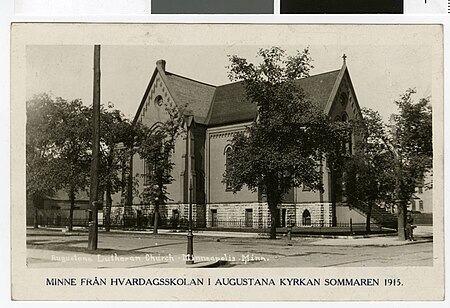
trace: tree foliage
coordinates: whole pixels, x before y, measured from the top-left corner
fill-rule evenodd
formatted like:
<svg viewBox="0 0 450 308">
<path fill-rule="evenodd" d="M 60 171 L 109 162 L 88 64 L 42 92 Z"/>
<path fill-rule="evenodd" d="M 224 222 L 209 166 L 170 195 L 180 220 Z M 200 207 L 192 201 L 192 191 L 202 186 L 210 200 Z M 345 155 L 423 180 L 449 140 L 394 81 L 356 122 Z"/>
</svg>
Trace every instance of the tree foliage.
<svg viewBox="0 0 450 308">
<path fill-rule="evenodd" d="M 107 108 L 101 105 L 100 118 L 100 163 L 99 172 L 100 186 L 101 190 L 105 192 L 105 203 L 103 209 L 105 230 L 110 231 L 110 219 L 112 203 L 112 195 L 122 191 L 127 187 L 126 179 L 124 175 L 129 172 L 129 162 L 130 158 L 134 153 L 132 145 L 134 141 L 135 132 L 131 122 L 118 110 L 112 108 L 114 107 L 111 102 Z"/>
<path fill-rule="evenodd" d="M 433 145 L 432 134 L 432 109 L 429 98 L 422 98 L 417 102 L 413 100 L 413 96 L 416 92 L 412 89 L 409 89 L 395 102 L 399 109 L 399 113 L 392 116 L 390 126 L 392 134 L 389 140 L 392 149 L 398 157 L 398 162 L 400 166 L 400 185 L 398 189 L 399 199 L 404 200 L 409 200 L 414 192 L 418 179 L 422 179 L 426 174 L 432 172 Z"/>
<path fill-rule="evenodd" d="M 49 123 L 49 117 L 53 102 L 51 98 L 46 93 L 27 101 L 26 146 L 26 181 L 27 195 L 32 198 L 35 196 L 43 197 L 46 195 L 53 195 L 58 188 L 59 180 L 51 175 L 56 174 L 57 166 L 51 156 L 52 146 L 48 141 L 46 136 L 51 130 Z"/>
<path fill-rule="evenodd" d="M 92 155 L 91 145 L 92 141 L 92 107 L 84 106 L 81 100 L 68 101 L 60 97 L 54 98 L 47 94 L 40 94 L 27 101 L 27 192 L 31 198 L 37 197 L 41 199 L 49 196 L 61 189 L 66 192 L 70 201 L 69 220 L 69 229 L 72 229 L 73 211 L 77 194 L 88 189 Z M 129 144 L 133 142 L 133 135 L 131 123 L 118 111 L 109 106 L 108 108 L 101 107 L 100 123 L 101 127 L 100 174 L 100 188 L 106 192 L 106 223 L 108 224 L 109 211 L 111 207 L 111 196 L 125 186 L 121 172 L 128 168 L 128 159 L 131 154 Z M 126 146 L 119 147 L 120 142 Z"/>
<path fill-rule="evenodd" d="M 58 163 L 49 154 L 52 150 L 52 145 L 47 142 L 46 134 L 52 130 L 49 125 L 49 117 L 53 102 L 51 98 L 46 94 L 42 94 L 28 101 L 26 107 L 27 120 L 26 127 L 26 187 L 27 201 L 32 200 L 34 208 L 34 226 L 38 228 L 38 216 L 39 210 L 42 206 L 42 202 L 45 196 L 52 196 L 60 187 L 60 181 L 55 174 L 58 174 Z"/>
<path fill-rule="evenodd" d="M 46 164 L 37 164 L 30 154 L 27 158 L 31 175 L 33 170 L 44 175 L 36 181 L 50 189 L 51 192 L 62 188 L 68 195 L 70 201 L 69 230 L 71 230 L 76 194 L 87 188 L 90 168 L 90 149 L 91 139 L 89 121 L 90 114 L 88 108 L 82 104 L 81 100 L 68 101 L 58 97 L 54 99 L 46 94 L 42 94 L 27 102 L 27 113 L 29 117 L 27 121 L 27 147 L 31 148 L 37 143 L 42 150 L 39 159 L 46 160 Z M 27 188 L 29 190 L 36 186 L 29 182 Z M 48 193 L 44 191 L 42 197 Z"/>
<path fill-rule="evenodd" d="M 429 98 L 422 98 L 418 101 L 414 101 L 413 96 L 416 92 L 412 89 L 408 89 L 395 103 L 398 107 L 399 113 L 392 116 L 390 126 L 391 134 L 389 141 L 390 149 L 393 155 L 395 163 L 396 184 L 395 188 L 397 200 L 399 240 L 406 240 L 406 220 L 407 204 L 411 199 L 417 185 L 418 181 L 423 180 L 425 176 L 432 173 L 433 152 L 432 129 L 432 108 Z"/>
<path fill-rule="evenodd" d="M 376 203 L 397 206 L 399 238 L 406 239 L 405 233 L 407 205 L 411 200 L 419 181 L 432 173 L 432 158 L 433 154 L 432 141 L 432 110 L 429 98 L 422 98 L 417 102 L 413 100 L 414 90 L 409 88 L 395 103 L 398 108 L 398 113 L 391 116 L 389 125 L 384 123 L 378 112 L 370 109 L 363 109 L 364 117 L 363 123 L 356 123 L 356 128 L 362 131 L 366 137 L 364 142 L 356 145 L 356 153 L 345 165 L 345 174 L 346 190 L 350 203 L 364 202 L 371 206 Z"/>
<path fill-rule="evenodd" d="M 258 55 L 261 59 L 261 63 L 257 65 L 235 55 L 230 57 L 231 62 L 229 76 L 231 81 L 242 81 L 249 101 L 257 106 L 258 118 L 244 133 L 236 134 L 231 143 L 232 149 L 223 179 L 236 190 L 245 185 L 252 191 L 259 189 L 266 192 L 271 216 L 271 238 L 276 236 L 276 218 L 277 208 L 284 195 L 293 187 L 298 187 L 303 184 L 314 190 L 323 190 L 322 178 L 323 174 L 322 160 L 328 155 L 332 160 L 338 156 L 333 154 L 339 146 L 343 130 L 333 125 L 320 108 L 309 100 L 305 92 L 296 85 L 295 81 L 301 78 L 307 78 L 312 67 L 309 50 L 298 51 L 295 56 L 286 56 L 285 51 L 277 47 L 266 49 L 260 49 Z"/>
<path fill-rule="evenodd" d="M 173 103 L 171 104 L 165 103 L 164 106 L 167 116 L 166 120 L 151 128 L 142 125 L 139 131 L 139 145 L 138 152 L 141 158 L 145 161 L 146 169 L 145 179 L 146 185 L 141 195 L 145 204 L 154 204 L 154 234 L 158 231 L 159 208 L 170 200 L 167 186 L 173 182 L 172 172 L 174 164 L 171 159 L 175 146 L 176 139 L 183 133 L 183 117 L 184 107 L 180 108 Z"/>
<path fill-rule="evenodd" d="M 378 112 L 368 108 L 362 108 L 363 119 L 357 120 L 353 124 L 355 132 L 364 137 L 355 144 L 355 150 L 353 155 L 345 161 L 343 168 L 343 178 L 345 185 L 345 194 L 349 205 L 366 208 L 366 230 L 370 232 L 370 224 L 372 209 L 376 204 L 383 204 L 387 206 L 393 203 L 395 198 L 393 187 L 395 187 L 395 178 L 393 160 L 391 154 L 387 149 L 384 141 L 387 133 L 385 125 Z"/>
</svg>

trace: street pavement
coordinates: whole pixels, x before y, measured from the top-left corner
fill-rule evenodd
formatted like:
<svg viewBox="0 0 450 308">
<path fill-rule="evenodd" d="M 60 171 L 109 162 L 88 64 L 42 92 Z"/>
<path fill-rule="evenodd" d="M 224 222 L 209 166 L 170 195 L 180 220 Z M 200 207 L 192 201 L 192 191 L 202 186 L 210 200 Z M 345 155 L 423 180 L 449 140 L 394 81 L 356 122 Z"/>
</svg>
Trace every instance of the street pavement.
<svg viewBox="0 0 450 308">
<path fill-rule="evenodd" d="M 416 242 L 399 241 L 396 236 L 346 237 L 331 238 L 327 237 L 294 237 L 289 242 L 284 235 L 275 240 L 268 239 L 265 235 L 253 233 L 207 232 L 194 232 L 194 254 L 196 267 L 313 267 L 408 266 L 433 266 L 432 227 L 419 226 L 415 231 Z M 147 232 L 100 232 L 97 251 L 87 251 L 87 233 L 82 231 L 62 232 L 63 230 L 27 229 L 27 263 L 28 267 L 51 268 L 130 268 L 163 267 L 173 268 L 186 267 L 186 234 L 163 230 L 157 235 Z"/>
</svg>

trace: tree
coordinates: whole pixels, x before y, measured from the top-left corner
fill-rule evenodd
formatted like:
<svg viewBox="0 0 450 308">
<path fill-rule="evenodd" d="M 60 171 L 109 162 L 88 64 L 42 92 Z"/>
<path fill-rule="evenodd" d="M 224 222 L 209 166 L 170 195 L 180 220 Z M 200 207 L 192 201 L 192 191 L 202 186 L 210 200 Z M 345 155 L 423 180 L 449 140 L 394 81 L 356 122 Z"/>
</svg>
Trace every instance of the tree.
<svg viewBox="0 0 450 308">
<path fill-rule="evenodd" d="M 365 202 L 369 204 L 369 215 L 366 219 L 370 220 L 370 208 L 375 202 L 387 204 L 396 204 L 398 220 L 398 235 L 400 240 L 406 240 L 406 222 L 407 204 L 411 200 L 417 186 L 417 182 L 423 179 L 427 174 L 432 172 L 432 110 L 429 98 L 423 98 L 416 102 L 412 99 L 416 90 L 408 89 L 395 103 L 400 111 L 392 116 L 388 126 L 384 123 L 378 113 L 369 109 L 364 109 L 364 126 L 366 138 L 365 143 L 357 146 L 358 151 L 355 156 L 346 166 L 346 191 L 350 202 Z"/>
<path fill-rule="evenodd" d="M 422 98 L 415 102 L 412 97 L 416 92 L 412 89 L 408 89 L 395 103 L 399 109 L 399 113 L 392 116 L 390 126 L 390 138 L 385 140 L 388 145 L 394 159 L 396 180 L 395 191 L 397 200 L 398 228 L 398 235 L 400 240 L 406 240 L 406 220 L 407 204 L 411 199 L 417 185 L 417 181 L 423 179 L 427 174 L 432 172 L 433 151 L 432 130 L 432 109 L 429 98 Z"/>
<path fill-rule="evenodd" d="M 53 145 L 46 136 L 51 131 L 50 120 L 51 110 L 53 107 L 53 101 L 48 94 L 42 94 L 33 97 L 31 100 L 27 101 L 26 146 L 26 188 L 27 198 L 32 200 L 34 208 L 34 227 L 38 228 L 38 215 L 39 209 L 43 206 L 42 202 L 46 196 L 52 196 L 59 188 L 60 183 L 57 176 L 58 164 L 51 154 Z"/>
<path fill-rule="evenodd" d="M 69 221 L 68 229 L 72 231 L 73 214 L 76 194 L 87 187 L 88 182 L 90 155 L 89 149 L 90 143 L 89 111 L 80 100 L 67 101 L 59 97 L 53 99 L 47 94 L 40 94 L 27 102 L 27 193 L 42 199 L 60 189 L 67 191 L 70 200 Z"/>
<path fill-rule="evenodd" d="M 345 194 L 350 205 L 357 205 L 367 208 L 366 215 L 366 231 L 371 232 L 370 223 L 373 206 L 378 203 L 391 204 L 395 197 L 392 189 L 395 185 L 394 167 L 391 154 L 387 149 L 384 142 L 387 132 L 384 124 L 378 112 L 368 108 L 362 108 L 363 119 L 353 123 L 354 131 L 365 138 L 355 143 L 355 153 L 349 159 L 345 161 L 343 168 L 343 178 L 345 185 Z"/>
<path fill-rule="evenodd" d="M 146 169 L 145 179 L 146 185 L 141 195 L 145 204 L 154 204 L 154 226 L 153 231 L 155 235 L 158 231 L 159 213 L 160 207 L 167 203 L 170 199 L 168 195 L 167 185 L 173 183 L 172 171 L 174 164 L 171 159 L 175 146 L 176 139 L 183 131 L 183 109 L 173 104 L 165 104 L 165 109 L 168 116 L 166 121 L 157 126 L 150 129 L 145 126 L 141 128 L 138 152 L 141 158 L 145 161 Z"/>
<path fill-rule="evenodd" d="M 111 217 L 112 195 L 126 188 L 126 183 L 123 174 L 127 172 L 130 153 L 130 147 L 126 146 L 132 142 L 134 134 L 132 125 L 130 121 L 124 118 L 124 116 L 119 110 L 113 109 L 113 105 L 109 104 L 107 109 L 102 106 L 100 113 L 100 174 L 100 184 L 101 188 L 105 193 L 105 204 L 103 208 L 104 224 L 106 232 L 110 231 L 111 221 Z"/>
<path fill-rule="evenodd" d="M 231 141 L 231 151 L 224 176 L 224 181 L 233 187 L 235 191 L 245 185 L 252 191 L 260 190 L 266 193 L 271 216 L 270 238 L 276 238 L 276 227 L 277 207 L 281 202 L 284 194 L 294 187 L 298 187 L 303 184 L 314 190 L 323 190 L 322 178 L 323 174 L 322 166 L 324 158 L 334 159 L 332 152 L 336 150 L 341 139 L 341 131 L 334 127 L 318 106 L 309 101 L 304 91 L 296 86 L 295 80 L 308 77 L 312 66 L 308 48 L 292 56 L 286 56 L 285 51 L 277 47 L 266 49 L 260 49 L 257 55 L 263 60 L 257 65 L 250 63 L 245 59 L 234 55 L 229 57 L 231 62 L 229 74 L 230 81 L 242 81 L 249 101 L 257 106 L 258 118 L 247 129 L 245 133 L 236 134 Z"/>
<path fill-rule="evenodd" d="M 73 214 L 75 206 L 76 195 L 81 191 L 85 191 L 89 184 L 89 180 L 91 156 L 91 126 L 89 124 L 92 117 L 90 111 L 79 99 L 68 101 L 61 98 L 56 98 L 52 109 L 53 113 L 51 114 L 52 120 L 50 123 L 51 129 L 47 136 L 54 146 L 53 157 L 58 162 L 58 177 L 60 181 L 61 188 L 67 193 L 70 201 L 68 228 L 70 232 L 73 227 Z"/>
</svg>

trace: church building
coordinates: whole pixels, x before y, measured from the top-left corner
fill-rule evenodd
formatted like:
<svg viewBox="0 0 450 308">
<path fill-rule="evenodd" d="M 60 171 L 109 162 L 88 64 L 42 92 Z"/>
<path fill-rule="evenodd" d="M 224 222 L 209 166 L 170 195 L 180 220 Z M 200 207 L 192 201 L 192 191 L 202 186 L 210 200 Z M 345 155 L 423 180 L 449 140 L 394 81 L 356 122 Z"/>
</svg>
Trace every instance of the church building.
<svg viewBox="0 0 450 308">
<path fill-rule="evenodd" d="M 172 176 L 174 180 L 168 187 L 170 201 L 160 209 L 161 221 L 175 221 L 187 219 L 189 199 L 192 198 L 194 223 L 198 227 L 234 227 L 262 228 L 270 225 L 270 214 L 264 195 L 260 192 L 252 192 L 245 187 L 234 193 L 223 180 L 231 140 L 234 134 L 242 131 L 256 119 L 257 113 L 256 106 L 247 100 L 243 83 L 237 82 L 216 86 L 194 80 L 168 71 L 164 60 L 159 60 L 147 86 L 144 96 L 137 111 L 134 121 L 155 129 L 168 118 L 163 104 L 186 106 L 185 123 L 186 133 L 177 140 L 172 158 L 174 165 Z M 313 225 L 331 226 L 337 223 L 348 223 L 351 218 L 354 223 L 365 223 L 364 211 L 352 208 L 340 201 L 333 187 L 333 176 L 327 165 L 322 165 L 323 173 L 324 192 L 312 191 L 306 186 L 292 189 L 284 198 L 284 202 L 279 207 L 278 223 L 280 227 L 291 225 L 306 227 Z M 362 117 L 360 109 L 345 60 L 341 68 L 295 81 L 305 91 L 311 101 L 319 105 L 330 118 L 337 121 L 346 121 Z M 137 192 L 133 197 L 132 212 L 139 216 L 150 218 L 153 214 L 153 205 L 144 203 L 140 196 L 146 184 L 146 173 L 149 167 L 136 153 L 132 163 L 132 172 L 137 183 Z M 346 145 L 346 151 L 351 155 L 355 136 L 351 136 L 353 140 Z"/>
</svg>

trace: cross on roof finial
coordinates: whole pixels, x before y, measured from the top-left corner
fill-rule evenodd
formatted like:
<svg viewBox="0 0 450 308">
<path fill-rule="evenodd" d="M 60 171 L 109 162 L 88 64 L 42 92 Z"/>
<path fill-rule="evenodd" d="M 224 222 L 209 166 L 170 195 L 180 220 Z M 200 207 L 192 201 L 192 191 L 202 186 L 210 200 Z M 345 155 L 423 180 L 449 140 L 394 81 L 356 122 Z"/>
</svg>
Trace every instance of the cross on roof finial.
<svg viewBox="0 0 450 308">
<path fill-rule="evenodd" d="M 347 57 L 345 53 L 344 53 L 342 57 L 343 59 L 344 65 L 346 63 L 346 59 Z"/>
</svg>

